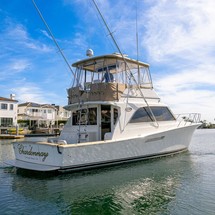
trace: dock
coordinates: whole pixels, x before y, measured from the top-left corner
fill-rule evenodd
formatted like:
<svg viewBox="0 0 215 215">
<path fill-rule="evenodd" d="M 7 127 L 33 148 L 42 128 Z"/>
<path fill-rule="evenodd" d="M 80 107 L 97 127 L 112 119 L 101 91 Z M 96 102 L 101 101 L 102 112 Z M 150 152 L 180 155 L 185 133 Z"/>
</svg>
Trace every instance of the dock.
<svg viewBox="0 0 215 215">
<path fill-rule="evenodd" d="M 48 136 L 47 137 L 53 136 L 57 136 L 60 134 L 57 134 L 53 133 L 55 134 L 51 133 L 53 134 L 43 133 L 33 133 L 29 134 L 26 134 L 23 136 L 28 137 L 44 137 Z"/>
<path fill-rule="evenodd" d="M 0 139 L 19 139 L 24 138 L 24 135 L 20 135 L 6 134 L 0 134 Z"/>
</svg>

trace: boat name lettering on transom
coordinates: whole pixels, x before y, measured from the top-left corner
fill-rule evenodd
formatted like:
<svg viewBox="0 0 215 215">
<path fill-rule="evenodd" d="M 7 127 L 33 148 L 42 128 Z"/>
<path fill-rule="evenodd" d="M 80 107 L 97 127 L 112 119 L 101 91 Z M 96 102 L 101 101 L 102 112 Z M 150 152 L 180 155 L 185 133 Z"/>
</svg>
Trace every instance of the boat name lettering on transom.
<svg viewBox="0 0 215 215">
<path fill-rule="evenodd" d="M 38 152 L 32 151 L 33 147 L 30 145 L 29 144 L 30 148 L 29 150 L 25 150 L 25 147 L 21 144 L 18 145 L 18 150 L 19 154 L 27 155 L 32 156 L 36 156 L 43 157 L 42 159 L 43 163 L 48 156 L 50 154 L 47 152 Z"/>
</svg>

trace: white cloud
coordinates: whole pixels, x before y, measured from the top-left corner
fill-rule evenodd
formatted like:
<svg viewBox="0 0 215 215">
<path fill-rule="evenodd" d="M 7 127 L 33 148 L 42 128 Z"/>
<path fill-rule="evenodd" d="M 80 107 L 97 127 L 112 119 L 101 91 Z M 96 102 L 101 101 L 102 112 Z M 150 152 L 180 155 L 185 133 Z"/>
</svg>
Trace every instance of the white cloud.
<svg viewBox="0 0 215 215">
<path fill-rule="evenodd" d="M 11 70 L 16 72 L 20 72 L 25 70 L 30 67 L 30 64 L 28 60 L 24 59 L 17 59 L 19 60 L 14 60 L 11 64 L 8 69 L 11 71 Z"/>
<path fill-rule="evenodd" d="M 215 47 L 215 37 L 212 35 L 215 30 L 215 2 L 211 0 L 205 1 L 195 1 L 193 0 L 189 1 L 181 0 L 179 1 L 175 0 L 173 1 L 156 1 L 156 4 L 148 11 L 146 16 L 147 20 L 147 30 L 145 40 L 146 47 L 148 48 L 151 58 L 158 61 L 165 60 L 172 55 L 176 55 L 181 58 L 195 61 L 196 57 L 205 55 Z"/>
<path fill-rule="evenodd" d="M 37 45 L 35 42 L 25 42 L 25 44 L 24 42 L 25 46 L 29 48 L 40 52 L 45 53 L 53 51 L 53 49 L 48 46 L 44 44 L 39 44 L 39 46 L 37 41 Z"/>
<path fill-rule="evenodd" d="M 16 92 L 16 99 L 19 100 L 19 103 L 30 102 L 34 102 L 42 104 L 45 103 L 53 103 L 54 99 L 58 98 L 56 97 L 58 96 L 52 93 L 44 93 L 44 91 L 40 86 L 35 84 L 35 83 L 26 82 L 26 81 L 22 83 L 22 80 L 17 86 L 11 89 L 11 92 Z"/>
<path fill-rule="evenodd" d="M 32 38 L 29 34 L 27 30 L 24 25 L 20 24 L 17 24 L 9 20 L 6 29 L 3 29 L 3 30 L 0 35 L 1 39 L 0 40 L 1 48 L 7 52 L 16 53 L 23 53 L 23 54 L 30 51 L 36 51 L 42 53 L 40 54 L 45 53 L 52 52 L 53 48 L 43 43 L 38 40 Z"/>
<path fill-rule="evenodd" d="M 215 74 L 213 65 L 210 65 L 206 67 L 198 67 L 188 70 L 183 71 L 173 74 L 166 75 L 162 77 L 160 76 L 156 78 L 155 83 L 155 87 L 164 102 L 171 106 L 175 112 L 179 113 L 186 112 L 184 113 L 193 112 L 197 112 L 202 114 L 202 118 L 212 122 L 215 117 L 215 108 L 214 110 L 215 104 Z M 207 71 L 207 73 L 204 72 Z"/>
<path fill-rule="evenodd" d="M 3 81 L 10 80 L 19 73 L 25 72 L 26 70 L 30 69 L 31 65 L 31 62 L 27 59 L 10 59 L 7 61 L 3 63 L 5 64 L 0 64 L 0 80 L 5 80 Z"/>
<path fill-rule="evenodd" d="M 215 38 L 212 33 L 215 32 L 215 2 L 211 0 L 205 1 L 201 0 L 197 1 L 191 0 L 190 1 L 180 0 L 169 1 L 169 0 L 155 1 L 151 2 L 150 8 L 146 13 L 144 17 L 147 21 L 146 28 L 146 34 L 142 42 L 148 50 L 150 61 L 159 69 L 164 70 L 155 72 L 155 88 L 157 88 L 161 97 L 167 103 L 177 112 L 201 112 L 202 118 L 212 122 L 215 117 L 215 69 L 214 71 L 215 60 L 214 56 L 215 50 Z"/>
<path fill-rule="evenodd" d="M 48 33 L 48 32 L 44 30 L 40 30 L 41 33 L 51 40 L 52 40 L 52 38 Z"/>
<path fill-rule="evenodd" d="M 214 66 L 212 65 L 202 65 L 200 66 L 186 69 L 179 72 L 167 75 L 168 74 L 164 74 L 163 77 L 160 74 L 156 79 L 156 86 L 161 89 L 175 91 L 183 90 L 187 88 L 187 89 L 200 88 L 205 86 L 209 87 L 210 85 L 215 87 L 215 77 Z"/>
</svg>

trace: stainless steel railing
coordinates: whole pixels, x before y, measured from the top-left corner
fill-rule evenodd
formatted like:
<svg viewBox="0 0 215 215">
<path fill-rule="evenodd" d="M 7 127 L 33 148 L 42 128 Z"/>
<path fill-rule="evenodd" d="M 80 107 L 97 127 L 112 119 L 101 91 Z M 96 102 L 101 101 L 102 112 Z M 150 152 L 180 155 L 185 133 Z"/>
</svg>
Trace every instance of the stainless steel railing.
<svg viewBox="0 0 215 215">
<path fill-rule="evenodd" d="M 183 123 L 184 126 L 188 124 L 202 123 L 201 122 L 201 114 L 197 113 L 183 113 L 181 114 L 176 114 L 175 116 L 177 121 L 179 122 L 178 127 Z"/>
</svg>

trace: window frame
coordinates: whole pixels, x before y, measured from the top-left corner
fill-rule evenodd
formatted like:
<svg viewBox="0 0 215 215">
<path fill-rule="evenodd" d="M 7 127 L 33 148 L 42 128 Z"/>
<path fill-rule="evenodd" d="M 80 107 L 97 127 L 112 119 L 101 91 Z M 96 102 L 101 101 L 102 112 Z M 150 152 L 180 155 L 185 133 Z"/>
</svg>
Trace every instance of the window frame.
<svg viewBox="0 0 215 215">
<path fill-rule="evenodd" d="M 48 109 L 47 112 L 48 114 L 52 114 L 52 110 L 50 109 Z"/>
<path fill-rule="evenodd" d="M 163 122 L 175 121 L 176 119 L 170 110 L 167 106 L 150 106 L 151 110 L 155 117 L 156 121 Z M 139 107 L 132 116 L 130 120 L 129 119 L 129 123 L 144 123 L 153 122 L 154 120 L 152 115 L 148 107 Z"/>
<path fill-rule="evenodd" d="M 113 111 L 113 124 L 115 125 L 117 123 L 119 116 L 119 112 L 118 108 L 115 108 L 114 106 Z"/>
<path fill-rule="evenodd" d="M 14 105 L 12 104 L 9 105 L 9 110 L 12 110 L 10 111 L 14 110 Z"/>
<path fill-rule="evenodd" d="M 86 125 L 98 125 L 98 124 L 97 107 L 90 107 L 92 108 L 88 108 L 88 120 L 87 117 L 87 108 L 85 108 L 81 110 L 75 110 L 72 114 L 72 125 L 75 126 L 79 126 L 79 124 L 81 125 L 85 125 L 84 121 L 87 121 Z M 79 119 L 80 111 L 82 111 L 81 121 L 80 119 Z M 92 115 L 90 116 L 90 114 L 94 114 L 91 112 L 94 111 L 95 111 L 95 115 L 94 116 Z M 95 117 L 92 121 L 91 119 L 90 121 L 91 116 Z"/>
<path fill-rule="evenodd" d="M 0 126 L 8 127 L 13 125 L 13 118 L 9 117 L 0 117 Z"/>
<path fill-rule="evenodd" d="M 1 107 L 0 105 L 1 109 L 2 110 L 8 110 L 8 104 L 6 103 L 1 103 Z"/>
</svg>

